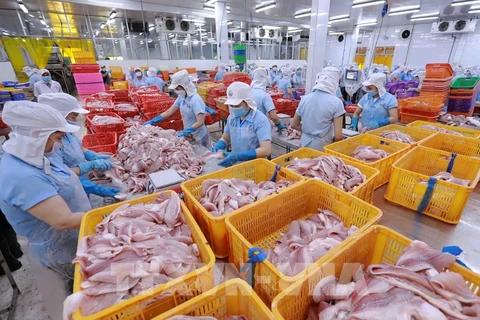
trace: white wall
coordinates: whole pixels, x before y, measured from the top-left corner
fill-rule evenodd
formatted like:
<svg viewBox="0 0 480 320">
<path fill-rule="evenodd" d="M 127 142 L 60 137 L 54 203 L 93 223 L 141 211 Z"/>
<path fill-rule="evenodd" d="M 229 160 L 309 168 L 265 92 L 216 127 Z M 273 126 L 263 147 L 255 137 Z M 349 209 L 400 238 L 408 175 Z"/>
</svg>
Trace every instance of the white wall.
<svg viewBox="0 0 480 320">
<path fill-rule="evenodd" d="M 0 62 L 0 82 L 2 81 L 6 81 L 10 80 L 17 81 L 16 75 L 12 65 L 10 62 Z"/>
</svg>

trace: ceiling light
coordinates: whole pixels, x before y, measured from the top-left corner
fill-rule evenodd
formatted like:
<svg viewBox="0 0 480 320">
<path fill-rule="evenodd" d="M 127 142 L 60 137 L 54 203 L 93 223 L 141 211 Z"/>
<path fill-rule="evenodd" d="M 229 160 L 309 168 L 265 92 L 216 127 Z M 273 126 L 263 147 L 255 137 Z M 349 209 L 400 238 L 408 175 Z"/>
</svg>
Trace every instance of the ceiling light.
<svg viewBox="0 0 480 320">
<path fill-rule="evenodd" d="M 271 26 L 265 25 L 261 28 L 267 29 L 271 29 L 276 30 L 282 28 L 277 26 Z"/>
<path fill-rule="evenodd" d="M 2 32 L 3 35 L 7 35 L 8 37 L 9 33 L 7 32 Z"/>
<path fill-rule="evenodd" d="M 112 9 L 112 10 L 109 15 L 109 19 L 114 19 L 116 17 L 117 13 L 115 9 Z"/>
<path fill-rule="evenodd" d="M 29 12 L 27 8 L 23 2 L 24 1 L 18 1 L 18 4 L 21 9 L 24 13 L 28 13 Z"/>
<path fill-rule="evenodd" d="M 430 17 L 416 18 L 412 18 L 409 20 L 413 22 L 415 21 L 419 21 L 434 20 L 440 18 L 437 16 L 432 16 L 434 17 Z"/>
<path fill-rule="evenodd" d="M 152 43 L 154 41 L 152 40 L 148 40 L 148 43 Z"/>
<path fill-rule="evenodd" d="M 204 23 L 194 23 L 194 25 L 199 26 L 203 26 L 206 24 Z"/>
<path fill-rule="evenodd" d="M 476 10 L 471 10 L 467 13 L 470 14 L 475 14 L 480 13 L 480 9 L 474 9 Z"/>
<path fill-rule="evenodd" d="M 304 29 L 305 28 L 309 29 L 310 27 L 310 25 L 303 24 L 301 25 Z"/>
<path fill-rule="evenodd" d="M 476 4 L 480 4 L 480 0 L 463 0 L 459 1 L 456 1 L 452 2 L 451 6 L 460 6 Z"/>
<path fill-rule="evenodd" d="M 330 25 L 334 23 L 349 21 L 350 20 L 349 16 L 348 18 L 343 18 L 329 21 L 329 23 Z"/>
<path fill-rule="evenodd" d="M 295 12 L 294 17 L 296 18 L 300 18 L 304 17 L 311 16 L 311 8 L 307 9 L 305 9 Z"/>
<path fill-rule="evenodd" d="M 30 17 L 34 18 L 34 15 L 30 14 L 28 14 Z"/>
<path fill-rule="evenodd" d="M 267 1 L 255 6 L 255 12 L 260 12 L 268 10 L 272 8 L 276 7 L 276 2 L 274 1 Z"/>
<path fill-rule="evenodd" d="M 217 0 L 207 0 L 205 3 L 208 5 L 214 5 Z"/>
<path fill-rule="evenodd" d="M 344 32 L 329 32 L 328 35 L 344 35 Z"/>
<path fill-rule="evenodd" d="M 195 23 L 205 23 L 205 22 L 204 20 L 196 19 L 183 19 L 181 20 Z"/>
<path fill-rule="evenodd" d="M 339 15 L 330 17 L 329 20 L 331 21 L 335 20 L 348 18 L 349 20 L 350 16 L 351 15 L 345 14 L 343 15 Z"/>
<path fill-rule="evenodd" d="M 231 33 L 237 33 L 242 31 L 239 29 L 231 29 L 227 31 Z"/>
<path fill-rule="evenodd" d="M 436 18 L 438 17 L 440 13 L 438 12 L 434 12 L 432 13 L 416 14 L 411 16 L 411 18 L 417 18 L 432 17 Z"/>
<path fill-rule="evenodd" d="M 400 15 L 413 13 L 421 11 L 420 10 L 420 6 L 418 5 L 414 5 L 410 6 L 406 6 L 395 8 L 390 10 L 389 15 L 390 16 Z"/>
<path fill-rule="evenodd" d="M 293 27 L 288 27 L 287 30 L 288 33 L 292 33 L 301 32 L 302 30 L 301 28 Z"/>
<path fill-rule="evenodd" d="M 142 36 L 143 34 L 144 33 L 139 33 L 139 36 Z"/>
<path fill-rule="evenodd" d="M 41 25 L 42 23 L 45 27 L 47 25 L 45 21 L 41 18 L 40 19 Z"/>
<path fill-rule="evenodd" d="M 353 8 L 358 8 L 370 6 L 382 4 L 385 4 L 385 0 L 354 0 L 352 7 Z"/>
<path fill-rule="evenodd" d="M 149 31 L 151 31 L 155 29 L 155 26 L 150 26 L 149 29 Z"/>
<path fill-rule="evenodd" d="M 363 26 L 372 26 L 377 24 L 377 21 L 375 20 L 369 20 L 371 21 L 366 21 L 360 22 L 356 25 L 360 27 Z"/>
<path fill-rule="evenodd" d="M 233 21 L 227 21 L 227 25 L 232 25 L 233 23 Z"/>
<path fill-rule="evenodd" d="M 172 38 L 176 37 L 175 36 L 174 34 L 171 34 L 167 37 Z"/>
<path fill-rule="evenodd" d="M 100 26 L 101 30 L 102 29 L 104 28 L 106 24 L 105 23 L 101 23 Z"/>
</svg>

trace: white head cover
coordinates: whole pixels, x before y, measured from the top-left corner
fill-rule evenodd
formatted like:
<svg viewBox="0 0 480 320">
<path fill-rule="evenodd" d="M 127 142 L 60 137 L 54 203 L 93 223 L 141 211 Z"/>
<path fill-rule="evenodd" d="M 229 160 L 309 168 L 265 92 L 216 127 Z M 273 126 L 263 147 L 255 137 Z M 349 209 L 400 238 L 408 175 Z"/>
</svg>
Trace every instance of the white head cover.
<svg viewBox="0 0 480 320">
<path fill-rule="evenodd" d="M 87 114 L 90 112 L 83 108 L 75 97 L 65 93 L 45 93 L 38 97 L 38 102 L 41 104 L 47 105 L 59 111 L 64 118 L 68 116 L 69 113 Z"/>
<path fill-rule="evenodd" d="M 190 79 L 190 76 L 186 70 L 182 70 L 172 75 L 171 79 L 171 83 L 169 87 L 172 90 L 179 86 L 183 87 L 188 97 L 198 92 L 195 86 Z"/>
<path fill-rule="evenodd" d="M 326 67 L 319 73 L 317 75 L 316 85 L 314 86 L 312 91 L 319 90 L 330 93 L 330 94 L 335 95 L 338 88 L 341 75 L 340 71 L 334 67 Z"/>
<path fill-rule="evenodd" d="M 135 67 L 134 70 L 134 72 L 139 71 L 141 72 L 142 71 L 140 67 Z"/>
<path fill-rule="evenodd" d="M 268 83 L 268 74 L 266 69 L 262 68 L 258 68 L 253 71 L 253 80 L 251 84 L 252 89 L 253 88 L 258 88 L 264 90 L 265 90 Z"/>
<path fill-rule="evenodd" d="M 382 73 L 375 73 L 377 74 L 372 74 L 366 81 L 361 84 L 366 87 L 369 86 L 374 86 L 378 89 L 379 95 L 381 98 L 386 92 L 386 91 L 385 87 L 387 79 L 386 80 L 386 75 Z"/>
<path fill-rule="evenodd" d="M 291 79 L 292 75 L 292 73 L 289 69 L 285 68 L 286 69 L 282 70 L 282 74 L 284 79 L 289 79 L 287 80 Z"/>
<path fill-rule="evenodd" d="M 21 70 L 30 77 L 32 75 L 33 71 L 29 66 L 26 66 Z"/>
<path fill-rule="evenodd" d="M 253 99 L 251 95 L 251 90 L 250 86 L 245 83 L 241 82 L 233 82 L 227 89 L 227 99 L 225 102 L 226 105 L 236 106 L 245 101 L 251 109 L 253 109 L 255 113 L 257 109 L 257 104 Z"/>
<path fill-rule="evenodd" d="M 33 68 L 32 71 L 32 73 L 39 74 L 39 69 L 35 68 Z"/>
<path fill-rule="evenodd" d="M 50 70 L 44 69 L 40 69 L 38 73 L 40 76 L 43 76 L 44 73 L 49 73 L 47 74 L 51 75 L 49 71 Z"/>
<path fill-rule="evenodd" d="M 225 71 L 226 69 L 226 64 L 224 63 L 220 63 L 219 66 L 219 71 Z"/>
<path fill-rule="evenodd" d="M 157 69 L 153 67 L 150 67 L 147 71 L 147 75 L 148 77 L 152 77 L 156 76 L 157 72 Z"/>
<path fill-rule="evenodd" d="M 49 106 L 28 101 L 13 101 L 5 104 L 2 115 L 4 121 L 12 130 L 7 141 L 3 145 L 4 151 L 22 160 L 31 165 L 41 169 L 44 169 L 44 159 L 45 147 L 50 135 L 55 132 L 75 132 L 81 129 L 77 126 L 68 124 L 64 117 L 56 110 Z"/>
</svg>

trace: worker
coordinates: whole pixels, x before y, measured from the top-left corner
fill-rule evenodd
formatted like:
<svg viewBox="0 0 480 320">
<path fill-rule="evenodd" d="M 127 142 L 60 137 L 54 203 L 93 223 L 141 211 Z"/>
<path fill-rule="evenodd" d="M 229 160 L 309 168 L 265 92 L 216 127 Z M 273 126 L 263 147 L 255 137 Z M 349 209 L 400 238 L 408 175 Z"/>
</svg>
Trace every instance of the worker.
<svg viewBox="0 0 480 320">
<path fill-rule="evenodd" d="M 212 152 L 223 150 L 226 156 L 219 164 L 220 166 L 229 167 L 240 161 L 247 161 L 259 158 L 265 158 L 271 155 L 271 129 L 269 121 L 263 113 L 257 111 L 257 105 L 252 97 L 250 86 L 241 82 L 233 82 L 227 89 L 227 99 L 224 103 L 229 106 L 230 115 L 227 119 L 227 123 L 222 137 L 212 149 Z M 227 153 L 226 150 L 228 144 L 231 144 L 232 153 Z"/>
<path fill-rule="evenodd" d="M 325 146 L 335 141 L 341 141 L 343 138 L 342 128 L 343 124 L 344 107 L 342 102 L 336 95 L 341 75 L 339 70 L 333 67 L 326 67 L 317 76 L 317 80 L 312 92 L 303 97 L 291 123 L 291 127 L 296 130 L 301 131 L 301 147 L 307 147 L 322 151 Z"/>
<path fill-rule="evenodd" d="M 284 98 L 293 98 L 293 93 L 291 79 L 291 72 L 286 69 L 282 72 L 283 77 L 282 78 L 278 83 L 278 88 L 279 90 L 284 92 Z"/>
<path fill-rule="evenodd" d="M 238 65 L 235 65 L 234 70 L 234 72 L 241 72 L 240 65 L 236 64 Z"/>
<path fill-rule="evenodd" d="M 304 88 L 304 85 L 302 75 L 302 69 L 301 67 L 297 67 L 293 76 L 292 80 L 292 84 L 293 88 Z"/>
<path fill-rule="evenodd" d="M 164 92 L 164 90 L 165 82 L 161 79 L 157 77 L 157 69 L 153 67 L 150 67 L 147 71 L 147 76 L 146 81 L 147 85 L 152 86 L 156 86 L 159 88 L 160 92 Z"/>
<path fill-rule="evenodd" d="M 226 65 L 224 63 L 220 63 L 218 69 L 218 71 L 215 76 L 214 80 L 217 81 L 222 81 L 225 73 L 226 73 Z"/>
<path fill-rule="evenodd" d="M 266 91 L 266 89 L 268 82 L 268 77 L 266 69 L 258 68 L 253 71 L 253 80 L 251 84 L 251 94 L 253 99 L 257 105 L 257 110 L 261 112 L 265 115 L 271 119 L 278 129 L 280 131 L 287 128 L 281 121 L 276 112 L 276 110 L 271 97 Z"/>
<path fill-rule="evenodd" d="M 400 74 L 400 77 L 402 81 L 413 81 L 414 79 L 414 75 L 412 74 L 413 70 L 414 69 L 408 68 L 406 73 L 404 72 Z"/>
<path fill-rule="evenodd" d="M 43 69 L 39 71 L 42 80 L 35 83 L 34 86 L 34 95 L 37 99 L 41 94 L 50 93 L 54 93 L 63 92 L 61 85 L 56 81 L 52 80 L 52 78 L 50 73 L 47 69 Z"/>
<path fill-rule="evenodd" d="M 111 85 L 110 76 L 110 71 L 106 69 L 106 66 L 104 65 L 102 65 L 100 73 L 101 73 L 104 84 L 109 86 Z"/>
<path fill-rule="evenodd" d="M 385 75 L 381 73 L 372 75 L 362 84 L 366 88 L 367 94 L 362 97 L 355 112 L 352 120 L 352 124 L 349 129 L 354 130 L 358 129 L 359 118 L 361 114 L 363 127 L 370 130 L 378 128 L 398 121 L 398 103 L 396 97 L 386 91 L 385 86 Z"/>
<path fill-rule="evenodd" d="M 1 118 L 12 130 L 10 137 L 3 145 L 5 153 L 0 164 L 0 179 L 5 182 L 0 190 L 0 208 L 16 232 L 28 239 L 28 249 L 32 256 L 44 266 L 56 272 L 66 281 L 73 279 L 74 266 L 72 262 L 76 254 L 79 227 L 84 213 L 91 210 L 91 205 L 77 176 L 61 162 L 50 161 L 48 157 L 54 154 L 62 145 L 62 139 L 65 133 L 72 133 L 79 130 L 78 126 L 68 124 L 64 117 L 56 110 L 48 106 L 28 101 L 14 101 L 5 104 Z"/>
<path fill-rule="evenodd" d="M 33 91 L 33 85 L 38 82 L 42 80 L 42 78 L 39 73 L 39 69 L 33 67 L 32 72 L 29 78 L 29 82 Z"/>
<path fill-rule="evenodd" d="M 272 77 L 272 81 L 271 86 L 274 87 L 272 86 L 277 86 L 280 81 L 283 77 L 282 73 L 283 69 L 280 71 L 278 71 L 275 77 Z"/>
<path fill-rule="evenodd" d="M 180 109 L 184 127 L 184 130 L 178 133 L 177 136 L 181 138 L 193 137 L 193 143 L 209 148 L 209 136 L 208 131 L 205 125 L 205 115 L 206 111 L 205 104 L 202 99 L 197 93 L 197 89 L 190 79 L 189 73 L 185 70 L 181 70 L 173 75 L 171 79 L 171 84 L 168 89 L 173 89 L 178 97 L 172 106 L 166 111 L 147 122 L 143 125 L 154 125 L 167 119 Z"/>
<path fill-rule="evenodd" d="M 270 68 L 270 73 L 272 80 L 276 78 L 280 73 L 280 72 L 277 65 L 273 65 L 271 69 Z"/>
<path fill-rule="evenodd" d="M 62 146 L 59 151 L 55 153 L 52 157 L 57 157 L 75 173 L 79 177 L 86 193 L 93 194 L 103 197 L 113 197 L 122 191 L 111 187 L 104 187 L 96 184 L 87 179 L 88 173 L 93 170 L 104 171 L 112 168 L 109 155 L 102 155 L 89 150 L 84 149 L 80 140 L 74 133 L 67 133 L 62 139 Z M 81 107 L 76 98 L 66 93 L 52 93 L 50 94 L 45 94 L 39 97 L 38 102 L 42 104 L 47 105 L 55 109 L 72 125 L 76 125 L 79 114 L 86 114 L 90 112 Z"/>
<path fill-rule="evenodd" d="M 133 86 L 137 87 L 138 88 L 143 86 L 147 86 L 146 78 L 143 75 L 143 71 L 138 67 L 136 67 L 134 71 L 135 72 L 135 76 L 133 78 L 132 82 Z"/>
</svg>

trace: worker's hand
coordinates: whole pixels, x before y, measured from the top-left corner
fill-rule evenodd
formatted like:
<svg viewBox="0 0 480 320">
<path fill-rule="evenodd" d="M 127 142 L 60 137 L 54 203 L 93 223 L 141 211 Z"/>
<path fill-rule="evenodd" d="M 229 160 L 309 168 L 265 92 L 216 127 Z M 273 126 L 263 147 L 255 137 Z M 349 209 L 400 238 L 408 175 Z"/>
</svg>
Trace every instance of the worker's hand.
<svg viewBox="0 0 480 320">
<path fill-rule="evenodd" d="M 390 120 L 388 118 L 386 119 L 375 121 L 373 121 L 368 124 L 368 128 L 371 130 L 379 128 L 387 125 L 390 124 Z"/>
<path fill-rule="evenodd" d="M 144 126 L 148 125 L 152 125 L 152 126 L 156 124 L 164 121 L 164 118 L 160 115 L 159 115 L 155 117 L 149 121 L 146 122 L 142 125 Z"/>
<path fill-rule="evenodd" d="M 207 106 L 205 106 L 206 111 L 211 115 L 214 116 L 218 113 L 213 109 Z"/>
<path fill-rule="evenodd" d="M 98 188 L 93 192 L 91 193 L 104 197 L 113 197 L 117 194 L 121 192 L 119 189 L 111 187 L 105 187 L 97 185 Z"/>
<path fill-rule="evenodd" d="M 108 160 L 104 159 L 100 159 L 91 161 L 79 163 L 80 175 L 87 173 L 92 170 L 96 170 L 105 171 L 113 167 L 112 163 Z"/>
<path fill-rule="evenodd" d="M 183 138 L 196 131 L 194 128 L 190 127 L 189 127 L 185 129 L 184 130 L 179 132 L 178 134 L 177 132 L 177 137 L 179 138 Z"/>
<path fill-rule="evenodd" d="M 211 152 L 218 152 L 220 150 L 225 150 L 227 147 L 227 145 L 225 141 L 221 140 L 220 139 L 214 147 L 212 147 Z"/>
<path fill-rule="evenodd" d="M 350 101 L 343 101 L 344 107 L 349 105 L 354 104 Z"/>
<path fill-rule="evenodd" d="M 105 155 L 99 154 L 95 152 L 89 150 L 85 150 L 87 151 L 84 151 L 84 156 L 87 161 L 89 161 L 101 159 L 109 159 L 112 157 L 109 155 Z"/>
<path fill-rule="evenodd" d="M 229 153 L 227 157 L 220 162 L 219 161 L 219 166 L 228 167 L 232 166 L 233 165 L 239 161 L 237 154 L 233 153 Z"/>
<path fill-rule="evenodd" d="M 283 131 L 281 130 L 286 130 L 287 128 L 287 126 L 285 125 L 280 121 L 278 125 L 276 126 L 279 132 Z"/>
<path fill-rule="evenodd" d="M 255 150 L 251 150 L 246 152 L 228 153 L 224 153 L 227 157 L 219 163 L 220 166 L 229 167 L 240 161 L 247 161 L 251 160 L 256 159 L 257 155 Z"/>
<path fill-rule="evenodd" d="M 354 117 L 353 119 L 352 117 L 352 124 L 350 125 L 348 129 L 351 130 L 356 131 L 358 130 L 358 126 L 359 118 Z"/>
</svg>

